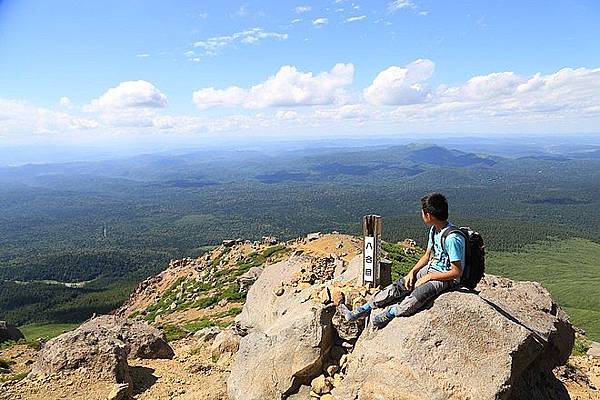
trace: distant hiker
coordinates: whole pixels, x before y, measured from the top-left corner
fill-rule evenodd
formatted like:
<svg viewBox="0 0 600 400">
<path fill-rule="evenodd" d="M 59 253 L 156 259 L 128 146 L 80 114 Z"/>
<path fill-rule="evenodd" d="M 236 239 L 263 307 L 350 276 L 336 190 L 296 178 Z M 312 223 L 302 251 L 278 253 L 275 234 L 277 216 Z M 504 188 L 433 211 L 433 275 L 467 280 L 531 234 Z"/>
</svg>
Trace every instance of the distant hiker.
<svg viewBox="0 0 600 400">
<path fill-rule="evenodd" d="M 421 199 L 422 217 L 423 221 L 426 225 L 431 226 L 428 245 L 425 253 L 405 277 L 391 284 L 374 295 L 369 302 L 351 311 L 342 303 L 338 308 L 347 321 L 352 321 L 369 314 L 373 308 L 387 306 L 384 311 L 373 318 L 373 325 L 377 328 L 382 328 L 395 317 L 411 315 L 420 310 L 430 299 L 444 291 L 460 284 L 466 259 L 466 241 L 469 237 L 465 233 L 448 222 L 448 205 L 446 197 L 438 192 L 425 196 Z"/>
</svg>

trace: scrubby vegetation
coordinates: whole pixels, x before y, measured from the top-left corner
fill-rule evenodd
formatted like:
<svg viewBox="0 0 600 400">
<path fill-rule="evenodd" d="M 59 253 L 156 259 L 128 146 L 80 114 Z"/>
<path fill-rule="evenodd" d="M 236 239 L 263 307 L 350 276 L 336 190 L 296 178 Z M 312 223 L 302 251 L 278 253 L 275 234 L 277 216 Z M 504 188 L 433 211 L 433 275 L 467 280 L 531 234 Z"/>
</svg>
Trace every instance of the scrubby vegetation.
<svg viewBox="0 0 600 400">
<path fill-rule="evenodd" d="M 396 280 L 406 275 L 424 253 L 424 252 L 420 247 L 409 248 L 404 245 L 397 243 L 382 242 L 382 248 L 383 252 L 382 255 L 386 258 L 392 261 L 392 280 Z"/>
<path fill-rule="evenodd" d="M 162 318 L 174 312 L 190 309 L 204 310 L 206 316 L 183 326 L 172 325 L 167 328 L 170 337 L 176 337 L 210 326 L 226 326 L 231 322 L 231 318 L 241 312 L 241 308 L 247 292 L 241 290 L 237 278 L 253 267 L 262 266 L 266 263 L 272 263 L 284 257 L 290 252 L 286 245 L 280 244 L 258 251 L 253 252 L 238 260 L 231 260 L 226 257 L 230 252 L 230 248 L 224 246 L 208 265 L 208 269 L 202 272 L 201 278 L 180 277 L 166 290 L 162 294 L 159 300 L 149 306 L 144 310 L 137 310 L 128 317 L 134 317 L 141 315 L 146 321 L 153 322 L 159 321 L 158 317 Z M 224 300 L 228 303 L 239 304 L 226 311 L 215 311 L 213 307 Z"/>
<path fill-rule="evenodd" d="M 587 355 L 587 351 L 589 350 L 591 346 L 591 342 L 588 338 L 583 335 L 576 335 L 574 346 L 572 351 L 572 355 L 577 356 L 585 356 Z"/>
</svg>

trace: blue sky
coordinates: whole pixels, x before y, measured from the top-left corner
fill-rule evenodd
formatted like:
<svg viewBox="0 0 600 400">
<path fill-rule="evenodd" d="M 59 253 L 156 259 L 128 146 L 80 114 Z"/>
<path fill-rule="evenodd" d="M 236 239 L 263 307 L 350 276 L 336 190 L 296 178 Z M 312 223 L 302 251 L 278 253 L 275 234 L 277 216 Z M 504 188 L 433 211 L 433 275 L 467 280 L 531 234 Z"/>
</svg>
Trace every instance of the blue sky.
<svg viewBox="0 0 600 400">
<path fill-rule="evenodd" d="M 600 131 L 600 23 L 600 3 L 593 1 L 334 1 L 82 1 L 0 0 L 0 143 L 36 141 L 113 139 L 123 137 L 173 136 L 194 138 L 217 136 L 298 136 L 359 135 L 367 131 L 382 135 L 488 133 L 576 133 Z"/>
</svg>

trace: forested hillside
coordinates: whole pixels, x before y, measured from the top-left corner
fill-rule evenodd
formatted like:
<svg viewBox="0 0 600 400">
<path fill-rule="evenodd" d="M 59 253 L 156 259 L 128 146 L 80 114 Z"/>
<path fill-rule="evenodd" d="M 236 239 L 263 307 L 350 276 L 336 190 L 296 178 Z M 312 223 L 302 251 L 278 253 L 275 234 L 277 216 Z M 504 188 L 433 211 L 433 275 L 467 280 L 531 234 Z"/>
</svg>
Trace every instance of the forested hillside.
<svg viewBox="0 0 600 400">
<path fill-rule="evenodd" d="M 124 160 L 24 166 L 0 169 L 0 314 L 17 324 L 51 321 L 66 322 L 79 321 L 94 312 L 105 312 L 122 302 L 135 283 L 165 267 L 169 259 L 202 254 L 207 248 L 229 238 L 259 239 L 264 235 L 274 235 L 286 240 L 313 231 L 341 231 L 359 235 L 362 215 L 372 212 L 384 215 L 384 239 L 392 242 L 411 237 L 423 244 L 425 229 L 420 219 L 419 197 L 432 190 L 446 192 L 451 204 L 451 221 L 476 227 L 483 234 L 489 250 L 516 251 L 538 241 L 576 237 L 600 242 L 600 195 L 600 161 L 595 154 L 557 157 L 533 156 L 514 158 L 468 153 L 435 146 L 410 145 L 396 147 L 332 149 L 318 151 L 193 153 L 174 156 L 141 156 Z"/>
</svg>

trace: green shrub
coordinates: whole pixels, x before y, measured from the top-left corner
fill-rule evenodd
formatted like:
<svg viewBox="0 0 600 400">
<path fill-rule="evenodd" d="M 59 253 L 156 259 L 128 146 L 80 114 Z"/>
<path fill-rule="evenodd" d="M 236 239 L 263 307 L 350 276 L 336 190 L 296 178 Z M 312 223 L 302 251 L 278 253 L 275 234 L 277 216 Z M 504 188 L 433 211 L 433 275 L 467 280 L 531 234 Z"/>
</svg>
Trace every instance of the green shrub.
<svg viewBox="0 0 600 400">
<path fill-rule="evenodd" d="M 177 340 L 183 338 L 187 336 L 189 332 L 186 331 L 175 325 L 169 324 L 168 324 L 163 327 L 163 331 L 165 334 L 167 341 L 172 341 Z"/>
<path fill-rule="evenodd" d="M 193 307 L 203 309 L 215 304 L 219 301 L 219 297 L 217 296 L 212 296 L 210 297 L 202 298 L 196 301 L 193 305 Z"/>
<path fill-rule="evenodd" d="M 243 299 L 246 297 L 246 293 L 242 292 L 241 293 L 239 292 L 240 288 L 238 284 L 237 283 L 231 285 L 224 290 L 218 297 L 219 300 L 224 299 L 226 299 L 230 301 L 234 301 Z"/>
<path fill-rule="evenodd" d="M 10 375 L 6 377 L 0 377 L 0 382 L 14 381 L 18 381 L 24 379 L 28 374 L 27 370 L 23 372 L 17 374 L 11 375 Z"/>
<path fill-rule="evenodd" d="M 217 324 L 217 323 L 209 319 L 205 318 L 186 324 L 185 327 L 186 330 L 193 333 L 205 328 L 218 325 Z"/>
<path fill-rule="evenodd" d="M 575 342 L 572 351 L 572 355 L 575 356 L 585 356 L 587 353 L 591 346 L 591 341 L 584 336 L 582 335 L 576 335 Z"/>
</svg>

